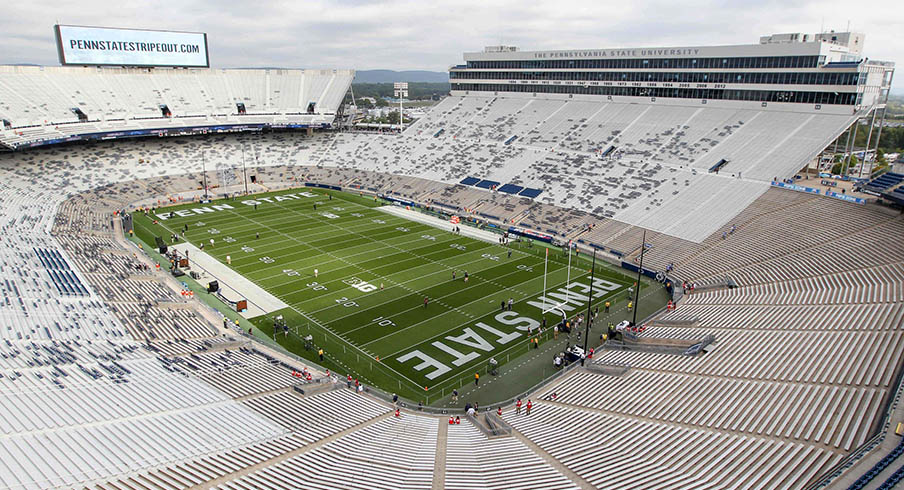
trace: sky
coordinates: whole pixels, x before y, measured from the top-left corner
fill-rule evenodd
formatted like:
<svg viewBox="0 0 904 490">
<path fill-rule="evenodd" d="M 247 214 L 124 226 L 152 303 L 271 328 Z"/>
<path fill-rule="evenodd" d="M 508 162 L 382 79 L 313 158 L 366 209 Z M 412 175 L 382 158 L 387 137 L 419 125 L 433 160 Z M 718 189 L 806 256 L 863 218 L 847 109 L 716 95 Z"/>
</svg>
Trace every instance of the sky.
<svg viewBox="0 0 904 490">
<path fill-rule="evenodd" d="M 462 52 L 479 51 L 486 45 L 510 44 L 525 50 L 683 46 L 757 43 L 760 35 L 789 32 L 815 33 L 822 28 L 840 31 L 848 29 L 866 33 L 864 55 L 874 59 L 904 63 L 904 10 L 897 0 L 823 0 L 819 1 L 727 0 L 640 1 L 580 0 L 533 1 L 491 0 L 419 1 L 316 0 L 274 1 L 182 0 L 178 1 L 36 0 L 4 2 L 0 9 L 0 64 L 23 63 L 58 65 L 52 27 L 56 23 L 93 26 L 196 31 L 208 33 L 211 67 L 261 67 L 377 69 L 442 71 L 462 62 Z M 894 80 L 895 92 L 904 92 L 904 72 Z"/>
</svg>

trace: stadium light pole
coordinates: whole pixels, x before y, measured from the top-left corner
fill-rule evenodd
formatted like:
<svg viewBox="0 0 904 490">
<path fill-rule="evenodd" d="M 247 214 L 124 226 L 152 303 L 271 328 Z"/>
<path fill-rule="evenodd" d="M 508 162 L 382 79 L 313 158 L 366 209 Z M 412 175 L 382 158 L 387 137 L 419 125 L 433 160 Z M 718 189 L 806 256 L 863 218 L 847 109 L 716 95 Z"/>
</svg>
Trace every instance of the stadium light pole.
<svg viewBox="0 0 904 490">
<path fill-rule="evenodd" d="M 399 98 L 400 109 L 399 110 L 399 120 L 400 134 L 403 130 L 403 111 L 402 98 L 408 96 L 408 82 L 395 82 L 394 85 L 394 92 L 395 96 Z"/>
<path fill-rule="evenodd" d="M 544 275 L 543 287 L 544 305 L 546 302 L 546 297 L 547 273 L 548 263 L 549 249 L 550 248 L 546 247 L 546 254 L 544 264 Z"/>
<path fill-rule="evenodd" d="M 566 287 L 567 289 L 567 284 L 570 284 L 570 276 L 571 262 L 572 256 L 571 245 L 571 241 L 569 241 L 566 246 L 568 251 L 568 261 L 567 270 Z"/>
<path fill-rule="evenodd" d="M 207 199 L 208 197 L 208 187 L 206 171 L 206 164 L 204 154 L 202 150 L 202 180 L 204 188 L 204 198 Z"/>
<path fill-rule="evenodd" d="M 642 245 L 640 258 L 640 262 L 638 271 L 637 282 L 635 289 L 634 308 L 633 314 L 632 325 L 636 325 L 637 313 L 638 308 L 639 292 L 641 285 L 641 276 L 643 269 L 643 260 L 644 252 L 646 247 L 645 236 L 645 231 L 644 229 L 642 240 Z"/>
<path fill-rule="evenodd" d="M 245 164 L 245 160 L 244 143 L 241 148 L 242 150 L 242 164 L 243 176 L 244 190 L 244 194 L 246 195 L 248 194 L 247 181 L 247 176 Z"/>
<path fill-rule="evenodd" d="M 591 322 L 591 317 L 592 309 L 591 311 L 593 296 L 593 290 L 595 267 L 595 260 L 596 250 L 594 247 L 592 262 L 591 273 L 590 290 L 589 295 L 587 315 L 587 319 L 585 329 L 585 336 L 583 349 L 586 356 L 588 346 L 589 336 L 589 330 Z M 584 359 L 582 359 L 582 366 L 584 363 Z"/>
</svg>

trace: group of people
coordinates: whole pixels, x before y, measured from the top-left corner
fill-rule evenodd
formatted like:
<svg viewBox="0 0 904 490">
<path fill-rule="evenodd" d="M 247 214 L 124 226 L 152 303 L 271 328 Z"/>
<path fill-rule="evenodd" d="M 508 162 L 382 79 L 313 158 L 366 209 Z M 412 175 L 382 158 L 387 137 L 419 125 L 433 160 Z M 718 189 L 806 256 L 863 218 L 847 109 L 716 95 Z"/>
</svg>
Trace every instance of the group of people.
<svg viewBox="0 0 904 490">
<path fill-rule="evenodd" d="M 469 278 L 469 275 L 467 271 L 464 271 L 463 274 L 463 279 L 465 283 L 467 283 Z M 452 279 L 453 281 L 456 280 L 457 275 L 455 270 L 453 270 L 452 273 Z"/>
<path fill-rule="evenodd" d="M 723 240 L 727 239 L 727 236 L 732 234 L 737 230 L 736 225 L 732 225 L 728 231 L 723 231 L 722 234 L 722 238 Z"/>
<path fill-rule="evenodd" d="M 504 301 L 506 300 L 501 300 L 501 311 L 512 311 L 514 301 L 513 298 L 509 298 L 508 302 Z"/>
<path fill-rule="evenodd" d="M 362 383 L 356 378 L 352 378 L 351 374 L 347 374 L 347 378 L 346 379 L 348 388 L 351 389 L 354 387 L 355 392 L 361 394 L 364 392 L 364 387 Z"/>
</svg>

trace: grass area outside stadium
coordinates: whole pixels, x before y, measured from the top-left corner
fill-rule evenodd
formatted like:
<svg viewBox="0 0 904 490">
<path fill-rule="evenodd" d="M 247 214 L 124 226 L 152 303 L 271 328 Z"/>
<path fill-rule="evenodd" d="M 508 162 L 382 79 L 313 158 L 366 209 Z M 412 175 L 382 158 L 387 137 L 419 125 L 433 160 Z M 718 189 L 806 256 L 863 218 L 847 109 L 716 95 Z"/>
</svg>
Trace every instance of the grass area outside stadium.
<svg viewBox="0 0 904 490">
<path fill-rule="evenodd" d="M 379 211 L 383 201 L 348 193 L 312 188 L 301 188 L 203 204 L 193 202 L 132 215 L 136 236 L 150 245 L 158 235 L 169 242 L 170 233 L 180 233 L 188 225 L 184 238 L 199 247 L 214 237 L 217 245 L 204 251 L 224 263 L 230 255 L 232 268 L 290 306 L 249 320 L 262 332 L 285 348 L 343 376 L 348 373 L 368 384 L 426 404 L 447 403 L 452 389 L 462 390 L 473 383 L 475 371 L 486 379 L 488 358 L 495 357 L 503 373 L 493 390 L 470 390 L 481 404 L 500 399 L 507 393 L 522 391 L 550 373 L 552 355 L 577 339 L 575 333 L 555 339 L 551 328 L 562 316 L 556 312 L 541 313 L 554 304 L 564 303 L 570 317 L 586 311 L 590 284 L 590 264 L 585 256 L 573 257 L 570 270 L 566 252 L 549 247 L 550 260 L 544 264 L 547 245 L 523 241 L 505 246 L 480 241 Z M 627 305 L 627 290 L 637 276 L 599 260 L 595 272 L 593 308 L 608 300 L 615 303 L 612 314 Z M 659 309 L 668 300 L 660 284 L 645 282 L 639 319 Z M 274 316 L 282 315 L 289 329 L 274 335 Z M 530 348 L 528 329 L 539 339 L 541 348 Z M 540 337 L 535 333 L 544 316 L 548 327 Z M 316 353 L 325 350 L 322 362 Z"/>
</svg>

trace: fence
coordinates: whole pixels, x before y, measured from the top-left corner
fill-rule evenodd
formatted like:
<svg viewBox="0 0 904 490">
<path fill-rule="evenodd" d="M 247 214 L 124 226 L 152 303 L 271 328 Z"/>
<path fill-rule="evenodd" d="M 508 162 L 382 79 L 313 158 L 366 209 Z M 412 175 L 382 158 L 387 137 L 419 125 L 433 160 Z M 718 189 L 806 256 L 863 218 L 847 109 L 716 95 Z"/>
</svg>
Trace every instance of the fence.
<svg viewBox="0 0 904 490">
<path fill-rule="evenodd" d="M 602 364 L 596 364 L 592 363 L 584 366 L 584 368 L 587 371 L 595 374 L 599 374 L 611 376 L 622 376 L 630 370 L 630 365 L 624 364 L 614 364 L 610 363 Z"/>
</svg>

